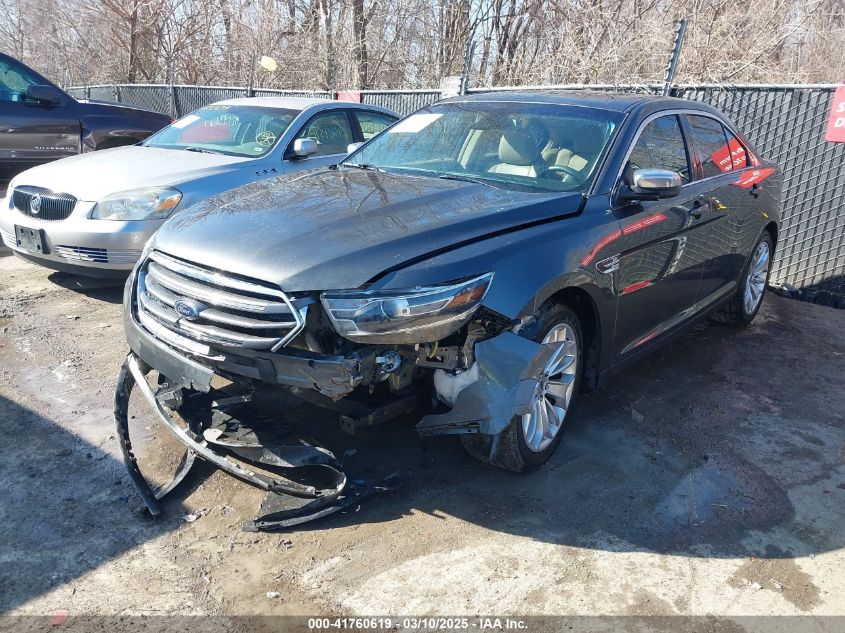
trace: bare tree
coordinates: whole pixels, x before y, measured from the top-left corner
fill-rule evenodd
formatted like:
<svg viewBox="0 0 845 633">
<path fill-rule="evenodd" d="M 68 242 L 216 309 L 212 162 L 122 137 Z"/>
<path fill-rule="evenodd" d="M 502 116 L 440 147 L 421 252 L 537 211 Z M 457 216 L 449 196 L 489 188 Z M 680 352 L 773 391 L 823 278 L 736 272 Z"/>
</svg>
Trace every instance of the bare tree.
<svg viewBox="0 0 845 633">
<path fill-rule="evenodd" d="M 460 73 L 469 41 L 476 42 L 470 68 L 472 85 L 496 85 L 575 83 L 659 83 L 678 17 L 688 17 L 687 37 L 676 79 L 682 82 L 837 82 L 845 75 L 845 0 L 754 0 L 746 3 L 721 0 L 0 0 L 0 48 L 59 81 L 72 84 L 114 82 L 165 82 L 228 85 L 308 89 L 435 87 L 443 76 Z M 255 59 L 266 54 L 279 60 L 277 71 L 258 69 Z"/>
</svg>

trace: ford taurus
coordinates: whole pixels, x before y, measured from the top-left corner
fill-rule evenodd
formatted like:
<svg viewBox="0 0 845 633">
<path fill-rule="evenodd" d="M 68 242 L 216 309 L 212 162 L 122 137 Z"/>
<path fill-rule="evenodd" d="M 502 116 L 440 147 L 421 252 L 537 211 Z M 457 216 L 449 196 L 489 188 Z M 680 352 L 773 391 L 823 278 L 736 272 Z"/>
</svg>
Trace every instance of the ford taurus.
<svg viewBox="0 0 845 633">
<path fill-rule="evenodd" d="M 213 391 L 212 378 L 221 377 L 251 393 L 282 388 L 341 412 L 342 425 L 350 430 L 423 408 L 417 428 L 421 435 L 456 434 L 474 457 L 519 472 L 546 462 L 559 445 L 579 392 L 596 388 L 611 371 L 662 344 L 695 321 L 710 316 L 735 325 L 749 324 L 761 306 L 778 237 L 781 177 L 778 167 L 763 160 L 735 126 L 715 108 L 695 102 L 637 95 L 534 93 L 490 93 L 442 101 L 401 120 L 333 167 L 303 175 L 249 185 L 192 208 L 168 221 L 148 246 L 125 289 L 125 326 L 131 350 L 118 387 L 119 402 L 130 384 L 139 384 L 160 416 L 192 450 L 238 477 L 272 490 L 260 475 L 219 456 L 238 449 L 230 430 L 210 429 L 214 416 L 198 416 L 181 432 L 171 414 L 194 395 Z M 157 369 L 159 382 L 151 387 L 145 375 Z"/>
</svg>

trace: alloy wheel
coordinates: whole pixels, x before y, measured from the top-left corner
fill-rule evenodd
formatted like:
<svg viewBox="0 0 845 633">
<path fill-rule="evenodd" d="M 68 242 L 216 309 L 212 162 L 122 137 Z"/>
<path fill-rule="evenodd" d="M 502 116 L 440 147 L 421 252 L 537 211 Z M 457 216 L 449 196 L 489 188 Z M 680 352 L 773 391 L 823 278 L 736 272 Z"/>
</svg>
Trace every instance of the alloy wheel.
<svg viewBox="0 0 845 633">
<path fill-rule="evenodd" d="M 578 348 L 576 336 L 572 326 L 566 323 L 561 323 L 554 326 L 543 339 L 542 344 L 559 344 L 540 376 L 531 403 L 531 412 L 522 416 L 521 425 L 526 447 L 533 452 L 541 452 L 551 444 L 562 428 L 573 395 L 578 364 Z"/>
<path fill-rule="evenodd" d="M 770 249 L 768 244 L 765 240 L 760 242 L 754 254 L 746 282 L 744 293 L 743 307 L 747 315 L 752 315 L 758 307 L 762 299 L 765 289 L 768 277 L 770 257 Z"/>
</svg>

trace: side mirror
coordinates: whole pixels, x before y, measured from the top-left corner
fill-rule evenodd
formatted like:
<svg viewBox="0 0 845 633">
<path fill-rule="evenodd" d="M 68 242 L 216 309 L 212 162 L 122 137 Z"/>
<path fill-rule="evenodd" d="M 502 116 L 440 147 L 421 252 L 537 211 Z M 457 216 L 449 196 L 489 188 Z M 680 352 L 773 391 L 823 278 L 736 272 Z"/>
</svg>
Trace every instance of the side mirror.
<svg viewBox="0 0 845 633">
<path fill-rule="evenodd" d="M 355 142 L 357 143 L 352 143 L 347 145 L 347 154 L 351 154 L 364 144 L 363 142 Z"/>
<path fill-rule="evenodd" d="M 63 94 L 57 87 L 50 85 L 28 85 L 26 92 L 26 99 L 30 101 L 34 101 L 41 104 L 52 106 L 61 104 L 63 100 Z"/>
<path fill-rule="evenodd" d="M 317 153 L 318 149 L 316 141 L 310 138 L 302 138 L 294 140 L 292 152 L 294 158 L 305 158 Z"/>
<path fill-rule="evenodd" d="M 623 185 L 620 190 L 620 198 L 624 200 L 657 200 L 675 197 L 680 193 L 682 185 L 682 179 L 679 173 L 671 170 L 645 168 L 647 169 L 638 169 L 633 172 L 630 185 Z"/>
</svg>

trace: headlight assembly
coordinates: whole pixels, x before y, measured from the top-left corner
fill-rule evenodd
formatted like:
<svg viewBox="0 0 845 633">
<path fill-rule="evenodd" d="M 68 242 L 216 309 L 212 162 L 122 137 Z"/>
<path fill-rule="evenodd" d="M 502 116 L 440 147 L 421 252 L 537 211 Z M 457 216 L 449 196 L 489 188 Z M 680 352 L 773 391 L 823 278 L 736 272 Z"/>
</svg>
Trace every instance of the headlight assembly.
<svg viewBox="0 0 845 633">
<path fill-rule="evenodd" d="M 335 291 L 322 293 L 321 301 L 338 334 L 350 340 L 359 342 L 391 344 L 413 344 L 440 340 L 461 327 L 478 307 L 486 294 L 493 279 L 493 273 L 487 273 L 473 278 L 449 283 L 404 290 L 352 291 Z"/>
<path fill-rule="evenodd" d="M 165 219 L 181 201 L 182 195 L 177 189 L 162 187 L 153 187 L 116 193 L 101 199 L 95 206 L 91 215 L 91 219 L 118 220 L 127 221 L 132 220 Z"/>
</svg>

